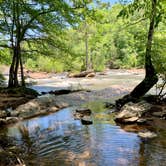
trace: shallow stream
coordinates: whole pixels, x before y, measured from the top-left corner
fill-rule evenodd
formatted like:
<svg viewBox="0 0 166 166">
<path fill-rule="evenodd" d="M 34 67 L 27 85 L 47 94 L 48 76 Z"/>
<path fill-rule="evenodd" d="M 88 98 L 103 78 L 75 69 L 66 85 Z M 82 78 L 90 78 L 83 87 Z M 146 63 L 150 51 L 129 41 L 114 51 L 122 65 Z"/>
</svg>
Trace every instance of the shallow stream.
<svg viewBox="0 0 166 166">
<path fill-rule="evenodd" d="M 64 109 L 58 112 L 49 115 L 31 119 L 22 122 L 8 128 L 6 132 L 8 136 L 15 138 L 15 143 L 22 151 L 22 156 L 26 164 L 26 165 L 43 166 L 117 166 L 162 166 L 166 165 L 166 131 L 158 131 L 159 137 L 152 140 L 143 140 L 138 137 L 137 133 L 131 132 L 127 132 L 113 122 L 114 115 L 110 114 L 109 110 L 104 109 L 103 104 L 99 102 L 94 102 L 87 105 L 93 112 L 92 116 L 93 124 L 91 125 L 82 125 L 80 120 L 74 120 L 73 112 L 75 111 L 75 107 Z"/>
<path fill-rule="evenodd" d="M 154 139 L 142 139 L 138 137 L 137 132 L 127 132 L 130 131 L 145 130 L 145 127 L 131 126 L 121 127 L 115 124 L 114 120 L 114 115 L 110 114 L 110 110 L 105 109 L 101 102 L 91 102 L 86 104 L 93 112 L 92 116 L 93 124 L 91 125 L 83 125 L 79 120 L 75 120 L 73 114 L 75 107 L 69 107 L 52 114 L 27 120 L 24 121 L 0 131 L 3 140 L 10 136 L 14 141 L 13 150 L 16 146 L 20 150 L 20 154 L 27 166 L 166 166 L 166 132 L 165 127 L 159 129 L 155 123 L 154 125 L 158 137 Z M 143 75 L 125 74 L 110 73 L 110 76 L 97 76 L 98 84 L 93 84 L 96 80 L 89 81 L 85 80 L 83 84 L 86 87 L 97 89 L 101 89 L 103 87 L 109 87 L 113 85 L 119 85 L 131 88 L 142 79 Z M 52 82 L 48 84 L 48 89 L 45 83 L 41 86 L 34 87 L 40 92 L 44 89 L 47 90 L 54 90 L 58 85 L 54 85 L 54 79 Z M 79 78 L 75 83 L 80 83 Z"/>
</svg>

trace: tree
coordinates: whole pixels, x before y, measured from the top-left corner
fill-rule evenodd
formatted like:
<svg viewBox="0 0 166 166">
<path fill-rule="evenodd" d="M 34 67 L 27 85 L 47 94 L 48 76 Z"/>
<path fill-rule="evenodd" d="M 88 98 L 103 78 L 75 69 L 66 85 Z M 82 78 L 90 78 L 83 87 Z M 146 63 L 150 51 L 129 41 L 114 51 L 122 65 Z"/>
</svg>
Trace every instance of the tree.
<svg viewBox="0 0 166 166">
<path fill-rule="evenodd" d="M 50 31 L 50 25 L 52 29 L 53 28 L 61 27 L 62 28 L 68 24 L 74 22 L 74 11 L 72 7 L 64 0 L 56 0 L 56 2 L 51 0 L 44 1 L 38 0 L 31 1 L 19 0 L 5 0 L 0 2 L 0 18 L 1 35 L 5 36 L 6 44 L 1 45 L 1 47 L 5 47 L 11 49 L 12 55 L 12 62 L 10 67 L 8 87 L 15 87 L 19 86 L 18 75 L 18 71 L 20 66 L 21 74 L 21 86 L 25 86 L 22 58 L 22 44 L 31 40 L 45 40 L 48 36 L 48 31 Z M 73 3 L 73 6 L 76 7 L 82 3 L 76 3 L 78 4 Z"/>
<path fill-rule="evenodd" d="M 133 14 L 134 10 L 138 10 L 143 7 L 143 9 L 148 13 L 145 13 L 146 17 L 147 15 L 150 21 L 149 24 L 149 28 L 148 32 L 146 48 L 145 57 L 145 77 L 143 81 L 135 87 L 133 91 L 129 94 L 125 96 L 121 99 L 117 100 L 116 103 L 117 108 L 121 108 L 124 104 L 130 101 L 135 101 L 144 95 L 157 83 L 158 79 L 157 74 L 151 60 L 152 52 L 152 44 L 154 32 L 155 27 L 157 27 L 159 23 L 162 16 L 162 13 L 159 12 L 161 11 L 157 9 L 161 7 L 160 5 L 161 5 L 158 0 L 150 0 L 152 1 L 147 0 L 143 2 L 142 0 L 141 1 L 135 0 L 127 9 L 131 11 Z M 121 14 L 125 14 L 126 10 L 122 10 Z M 148 11 L 145 10 L 148 9 Z"/>
</svg>

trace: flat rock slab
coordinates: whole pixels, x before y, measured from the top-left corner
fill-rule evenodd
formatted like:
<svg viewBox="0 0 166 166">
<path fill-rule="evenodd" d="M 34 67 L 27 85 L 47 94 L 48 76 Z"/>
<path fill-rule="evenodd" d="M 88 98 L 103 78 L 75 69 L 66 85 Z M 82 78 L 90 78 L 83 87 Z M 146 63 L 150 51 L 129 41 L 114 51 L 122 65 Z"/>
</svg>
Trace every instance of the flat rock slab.
<svg viewBox="0 0 166 166">
<path fill-rule="evenodd" d="M 69 105 L 63 102 L 57 102 L 54 95 L 48 94 L 47 95 L 39 96 L 39 97 L 28 102 L 27 103 L 20 106 L 15 110 L 14 109 L 11 113 L 11 116 L 16 116 L 24 119 L 40 115 L 42 115 L 58 111 L 60 109 L 64 108 L 68 106 Z"/>
</svg>

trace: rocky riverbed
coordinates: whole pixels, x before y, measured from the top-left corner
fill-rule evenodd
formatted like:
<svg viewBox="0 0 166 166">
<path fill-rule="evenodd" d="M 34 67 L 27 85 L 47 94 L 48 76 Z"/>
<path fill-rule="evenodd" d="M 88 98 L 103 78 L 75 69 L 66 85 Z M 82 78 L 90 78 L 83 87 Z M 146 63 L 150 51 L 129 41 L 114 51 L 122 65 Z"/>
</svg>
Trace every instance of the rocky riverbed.
<svg viewBox="0 0 166 166">
<path fill-rule="evenodd" d="M 1 93 L 0 96 L 1 100 L 0 101 L 1 114 L 0 115 L 0 125 L 16 122 L 20 120 L 47 114 L 58 111 L 60 109 L 71 106 L 79 106 L 85 103 L 96 101 L 109 102 L 114 103 L 115 100 L 131 91 L 134 86 L 140 82 L 144 74 L 142 70 L 133 70 L 129 71 L 125 70 L 107 70 L 102 73 L 96 73 L 95 78 L 68 78 L 68 73 L 54 75 L 41 73 L 28 73 L 30 77 L 34 80 L 31 80 L 39 83 L 30 87 L 37 91 L 41 94 L 43 93 L 46 95 L 41 95 L 34 99 L 31 94 L 30 96 L 28 90 L 25 94 L 9 93 Z M 144 114 L 149 111 L 152 106 L 153 111 L 152 115 L 156 117 L 165 118 L 165 107 L 161 108 L 164 110 L 158 110 L 159 106 L 155 107 L 155 111 L 153 105 L 147 103 L 139 104 L 129 103 L 122 108 L 121 113 L 117 117 L 115 121 L 125 123 L 136 123 L 134 122 L 142 123 L 146 121 L 144 118 Z M 57 96 L 55 92 L 60 89 L 70 89 L 71 93 L 73 90 L 73 93 L 58 95 Z M 74 91 L 80 89 L 80 91 Z M 51 94 L 48 93 L 50 90 Z M 154 91 L 152 88 L 152 92 Z"/>
<path fill-rule="evenodd" d="M 157 106 L 142 100 L 138 103 L 129 103 L 124 106 L 120 112 L 115 113 L 113 107 L 109 108 L 109 103 L 114 103 L 115 99 L 120 97 L 127 93 L 143 79 L 143 72 L 113 71 L 107 71 L 104 73 L 97 73 L 94 78 L 69 78 L 65 75 L 56 75 L 42 79 L 36 78 L 38 84 L 30 87 L 36 90 L 41 94 L 51 91 L 51 94 L 40 95 L 21 104 L 15 103 L 15 107 L 5 107 L 1 113 L 1 124 L 8 124 L 20 121 L 19 123 L 10 125 L 6 128 L 1 128 L 1 133 L 0 137 L 2 141 L 0 148 L 0 162 L 5 163 L 21 165 L 35 165 L 40 164 L 47 165 L 49 164 L 68 165 L 75 160 L 74 165 L 95 165 L 99 164 L 114 165 L 141 165 L 146 162 L 150 165 L 155 165 L 159 162 L 166 163 L 165 158 L 165 149 L 166 145 L 165 138 L 165 106 Z M 76 109 L 83 106 L 91 110 L 91 119 L 85 117 L 78 119 L 78 112 L 75 116 Z M 84 90 L 56 96 L 53 92 L 60 89 Z M 16 101 L 20 101 L 21 98 L 15 96 Z M 161 151 L 160 158 L 156 157 Z M 88 123 L 91 126 L 83 126 Z M 154 146 L 152 150 L 148 146 Z M 5 101 L 11 97 L 13 96 L 8 96 Z M 116 126 L 114 119 L 118 122 Z M 146 161 L 147 156 L 149 160 Z"/>
</svg>

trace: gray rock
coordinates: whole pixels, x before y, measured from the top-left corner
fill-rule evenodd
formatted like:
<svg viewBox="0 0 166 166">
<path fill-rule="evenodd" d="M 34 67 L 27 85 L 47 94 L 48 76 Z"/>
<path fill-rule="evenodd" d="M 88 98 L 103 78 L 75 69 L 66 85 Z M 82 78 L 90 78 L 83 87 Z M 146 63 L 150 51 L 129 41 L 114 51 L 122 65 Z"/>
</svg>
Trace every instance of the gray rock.
<svg viewBox="0 0 166 166">
<path fill-rule="evenodd" d="M 60 109 L 64 108 L 68 106 L 69 105 L 63 102 L 57 102 L 57 101 L 54 95 L 48 94 L 45 95 L 37 97 L 39 98 L 33 99 L 25 104 L 21 105 L 15 110 L 11 112 L 11 116 L 17 116 L 23 118 L 27 118 L 39 115 L 42 114 L 40 115 L 46 114 L 50 112 L 55 112 Z"/>
<path fill-rule="evenodd" d="M 137 123 L 141 123 L 140 124 L 148 122 L 147 121 L 147 119 L 143 118 L 141 118 L 137 120 Z"/>
<path fill-rule="evenodd" d="M 115 121 L 121 122 L 125 122 L 126 118 L 127 119 L 131 120 L 129 119 L 132 118 L 131 121 L 135 122 L 136 121 L 143 116 L 143 114 L 150 110 L 151 106 L 152 105 L 144 101 L 142 101 L 138 103 L 134 103 L 130 102 L 124 105 L 121 110 L 119 114 L 116 116 Z M 127 121 L 128 123 L 128 120 Z"/>
</svg>

